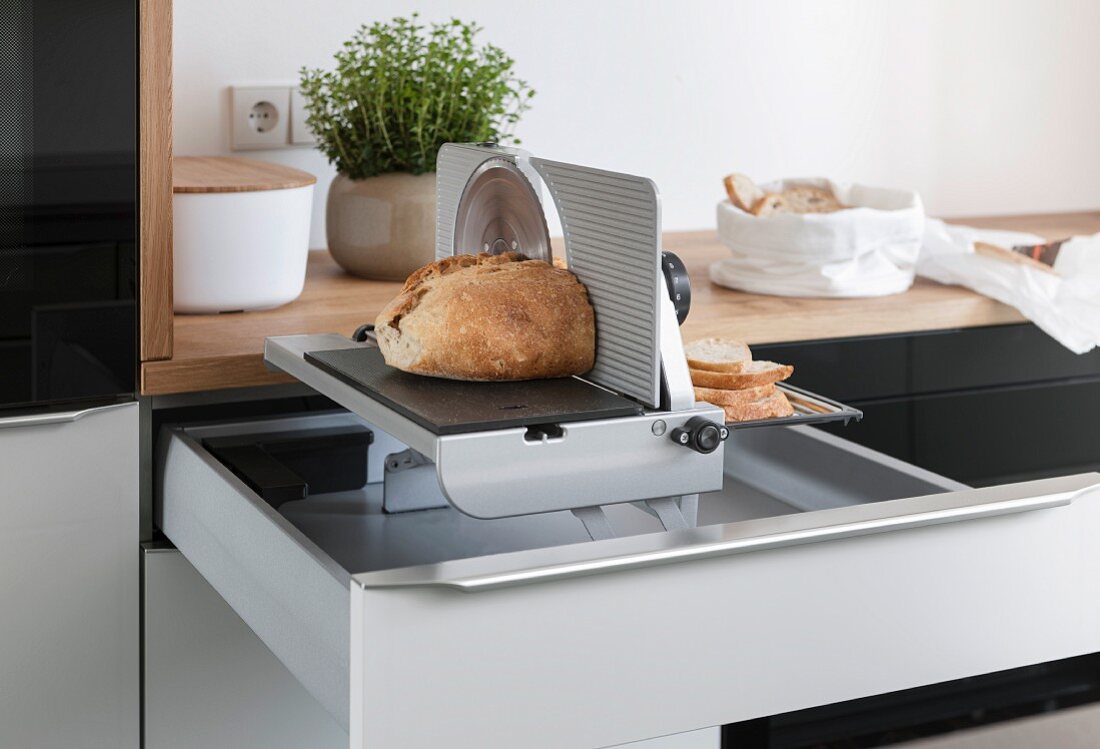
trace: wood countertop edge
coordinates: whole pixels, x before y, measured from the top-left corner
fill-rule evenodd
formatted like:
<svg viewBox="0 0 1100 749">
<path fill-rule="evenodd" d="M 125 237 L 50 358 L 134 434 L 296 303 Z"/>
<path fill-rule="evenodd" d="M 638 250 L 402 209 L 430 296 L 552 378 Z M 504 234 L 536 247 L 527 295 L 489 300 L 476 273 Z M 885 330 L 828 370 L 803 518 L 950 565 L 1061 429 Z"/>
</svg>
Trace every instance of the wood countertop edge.
<svg viewBox="0 0 1100 749">
<path fill-rule="evenodd" d="M 238 354 L 218 357 L 189 359 L 178 361 L 169 360 L 145 362 L 141 368 L 141 395 L 146 396 L 165 395 L 216 390 L 293 383 L 297 380 L 285 374 L 268 370 L 264 364 L 262 354 Z"/>
</svg>

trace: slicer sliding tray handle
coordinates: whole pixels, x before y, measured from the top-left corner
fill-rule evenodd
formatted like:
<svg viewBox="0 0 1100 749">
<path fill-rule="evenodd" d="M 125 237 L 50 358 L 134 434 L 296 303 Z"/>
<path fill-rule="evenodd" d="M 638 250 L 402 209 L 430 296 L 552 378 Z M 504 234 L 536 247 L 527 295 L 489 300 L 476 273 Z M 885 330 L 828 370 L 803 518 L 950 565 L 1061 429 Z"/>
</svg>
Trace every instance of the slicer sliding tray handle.
<svg viewBox="0 0 1100 749">
<path fill-rule="evenodd" d="M 386 365 L 379 348 L 372 346 L 305 352 L 305 360 L 391 409 L 436 435 L 447 435 L 552 423 L 556 424 L 637 415 L 642 409 L 634 402 L 576 378 L 568 378 L 511 382 L 468 382 L 435 378 L 406 373 Z"/>
</svg>

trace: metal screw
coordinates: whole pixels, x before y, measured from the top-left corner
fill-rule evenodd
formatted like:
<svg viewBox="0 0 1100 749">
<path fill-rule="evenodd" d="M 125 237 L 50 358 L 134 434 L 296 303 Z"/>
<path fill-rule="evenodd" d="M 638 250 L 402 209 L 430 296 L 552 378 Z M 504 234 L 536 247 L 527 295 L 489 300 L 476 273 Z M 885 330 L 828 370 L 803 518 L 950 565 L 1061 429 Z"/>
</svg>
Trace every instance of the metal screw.
<svg viewBox="0 0 1100 749">
<path fill-rule="evenodd" d="M 657 420 L 652 423 L 651 428 L 652 433 L 656 436 L 661 436 L 665 434 L 667 427 L 666 422 L 662 420 Z"/>
</svg>

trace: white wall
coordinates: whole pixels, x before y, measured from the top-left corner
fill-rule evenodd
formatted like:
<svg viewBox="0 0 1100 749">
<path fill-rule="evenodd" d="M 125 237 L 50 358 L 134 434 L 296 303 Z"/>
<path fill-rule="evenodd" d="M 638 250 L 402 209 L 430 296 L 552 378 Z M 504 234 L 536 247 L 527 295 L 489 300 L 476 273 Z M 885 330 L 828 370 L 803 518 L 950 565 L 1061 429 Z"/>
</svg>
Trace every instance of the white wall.
<svg viewBox="0 0 1100 749">
<path fill-rule="evenodd" d="M 426 20 L 458 15 L 485 25 L 484 37 L 514 54 L 518 73 L 539 91 L 519 130 L 525 146 L 539 155 L 651 176 L 661 188 L 666 230 L 713 227 L 715 202 L 723 196 L 719 177 L 733 169 L 761 178 L 816 175 L 920 190 L 930 212 L 942 215 L 1053 211 L 1100 207 L 1100 39 L 1100 4 L 1084 0 L 1036 3 L 1031 0 L 883 0 L 639 1 L 395 0 L 263 0 L 175 0 L 175 140 L 178 155 L 229 153 L 228 86 L 237 83 L 294 81 L 300 66 L 328 66 L 332 54 L 360 23 L 420 10 Z M 246 154 L 296 166 L 319 175 L 312 242 L 323 247 L 323 198 L 332 171 L 317 151 L 284 150 Z"/>
</svg>

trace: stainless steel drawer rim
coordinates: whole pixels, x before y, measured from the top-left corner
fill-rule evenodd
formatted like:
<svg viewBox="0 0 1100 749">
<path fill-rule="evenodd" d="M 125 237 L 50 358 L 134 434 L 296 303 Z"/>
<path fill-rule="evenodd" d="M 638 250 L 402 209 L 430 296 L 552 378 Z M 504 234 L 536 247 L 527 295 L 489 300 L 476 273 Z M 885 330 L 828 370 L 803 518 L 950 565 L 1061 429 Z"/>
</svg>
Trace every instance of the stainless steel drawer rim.
<svg viewBox="0 0 1100 749">
<path fill-rule="evenodd" d="M 466 576 L 445 577 L 449 563 L 355 575 L 353 579 L 363 588 L 383 588 L 431 586 L 474 592 L 585 576 L 813 543 L 1046 509 L 1069 505 L 1079 496 L 1098 487 L 1090 486 L 1082 489 L 981 503 L 974 495 L 998 492 L 1002 487 L 960 493 L 956 498 L 957 505 L 912 513 L 913 501 L 935 505 L 954 495 L 936 495 L 925 498 L 882 502 L 879 506 L 906 503 L 893 513 L 878 517 L 765 534 L 713 540 L 714 535 L 726 535 L 735 529 L 729 526 L 672 531 L 654 538 L 649 536 L 615 539 L 603 543 L 655 547 L 638 551 L 597 558 L 583 558 L 552 565 Z M 558 550 L 561 556 L 581 557 L 588 549 L 583 545 Z M 841 508 L 830 512 L 839 514 L 862 508 Z"/>
</svg>

